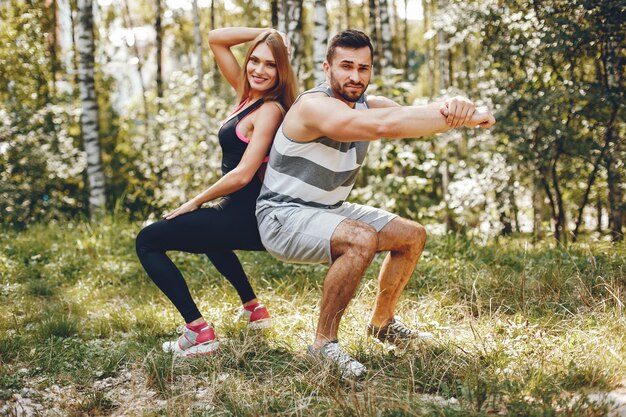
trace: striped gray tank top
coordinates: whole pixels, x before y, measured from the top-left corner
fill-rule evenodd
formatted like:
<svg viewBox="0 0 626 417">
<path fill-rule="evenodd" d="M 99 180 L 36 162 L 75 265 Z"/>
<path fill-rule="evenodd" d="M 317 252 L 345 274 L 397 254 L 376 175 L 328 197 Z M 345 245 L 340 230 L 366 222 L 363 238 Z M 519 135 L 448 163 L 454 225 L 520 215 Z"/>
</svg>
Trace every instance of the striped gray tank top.
<svg viewBox="0 0 626 417">
<path fill-rule="evenodd" d="M 365 141 L 349 142 L 339 142 L 327 137 L 322 137 L 309 142 L 296 142 L 285 135 L 282 123 L 276 134 L 270 153 L 264 181 L 258 200 L 259 206 L 271 206 L 279 204 L 295 204 L 323 208 L 336 208 L 346 200 L 355 183 L 357 175 L 366 155 L 369 142 Z M 299 95 L 322 92 L 333 98 L 331 90 L 325 82 L 318 86 Z M 364 93 L 356 104 L 354 109 L 367 109 L 367 99 Z"/>
</svg>

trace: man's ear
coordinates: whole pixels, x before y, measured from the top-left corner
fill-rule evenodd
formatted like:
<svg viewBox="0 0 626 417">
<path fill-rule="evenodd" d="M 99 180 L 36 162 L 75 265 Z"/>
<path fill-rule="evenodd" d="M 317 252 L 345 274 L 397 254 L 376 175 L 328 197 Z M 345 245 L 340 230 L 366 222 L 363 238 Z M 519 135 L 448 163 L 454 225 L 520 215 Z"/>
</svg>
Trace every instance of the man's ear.
<svg viewBox="0 0 626 417">
<path fill-rule="evenodd" d="M 323 63 L 323 69 L 324 73 L 328 79 L 329 76 L 330 66 L 329 62 L 325 60 Z"/>
</svg>

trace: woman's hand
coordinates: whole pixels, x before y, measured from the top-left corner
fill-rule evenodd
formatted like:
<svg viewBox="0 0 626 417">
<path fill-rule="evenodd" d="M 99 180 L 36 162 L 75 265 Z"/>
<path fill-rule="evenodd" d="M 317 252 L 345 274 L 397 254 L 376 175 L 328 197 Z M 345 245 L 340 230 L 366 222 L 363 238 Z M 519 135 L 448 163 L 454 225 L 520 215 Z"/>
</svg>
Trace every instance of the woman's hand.
<svg viewBox="0 0 626 417">
<path fill-rule="evenodd" d="M 197 203 L 194 199 L 192 199 L 182 205 L 178 208 L 163 215 L 163 219 L 170 220 L 178 216 L 183 214 L 192 212 L 197 210 L 201 205 Z"/>
</svg>

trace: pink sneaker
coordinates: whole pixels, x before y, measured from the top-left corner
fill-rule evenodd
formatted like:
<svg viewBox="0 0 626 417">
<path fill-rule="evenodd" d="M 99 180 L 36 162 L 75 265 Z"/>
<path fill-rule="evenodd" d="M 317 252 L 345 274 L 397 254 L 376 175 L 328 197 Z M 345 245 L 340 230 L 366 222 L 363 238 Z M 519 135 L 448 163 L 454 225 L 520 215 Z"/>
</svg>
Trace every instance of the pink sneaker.
<svg viewBox="0 0 626 417">
<path fill-rule="evenodd" d="M 219 342 L 217 339 L 213 328 L 206 323 L 195 326 L 191 326 L 187 325 L 181 328 L 182 334 L 177 341 L 171 341 L 163 343 L 163 349 L 165 352 L 172 353 L 177 356 L 192 356 L 209 355 L 215 352 L 219 346 Z"/>
<path fill-rule="evenodd" d="M 237 315 L 236 320 L 248 320 L 248 328 L 255 330 L 265 329 L 271 327 L 271 321 L 270 316 L 266 307 L 262 303 L 258 303 L 253 305 L 244 307 L 240 307 Z"/>
</svg>

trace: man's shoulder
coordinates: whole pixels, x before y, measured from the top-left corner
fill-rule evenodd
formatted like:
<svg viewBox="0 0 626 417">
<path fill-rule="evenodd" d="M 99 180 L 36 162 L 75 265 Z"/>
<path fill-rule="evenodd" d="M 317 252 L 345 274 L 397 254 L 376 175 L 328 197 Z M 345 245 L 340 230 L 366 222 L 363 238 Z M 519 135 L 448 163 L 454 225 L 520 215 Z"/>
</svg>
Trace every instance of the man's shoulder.
<svg viewBox="0 0 626 417">
<path fill-rule="evenodd" d="M 335 104 L 335 102 L 342 103 L 341 101 L 331 96 L 326 95 L 324 92 L 317 91 L 306 94 L 303 94 L 293 106 L 289 110 L 288 114 L 297 114 L 301 117 L 306 115 L 312 110 L 325 108 L 330 104 Z"/>
<path fill-rule="evenodd" d="M 302 102 L 315 99 L 320 99 L 337 100 L 336 98 L 328 95 L 325 92 L 321 91 L 312 91 L 302 95 L 299 101 Z"/>
</svg>

